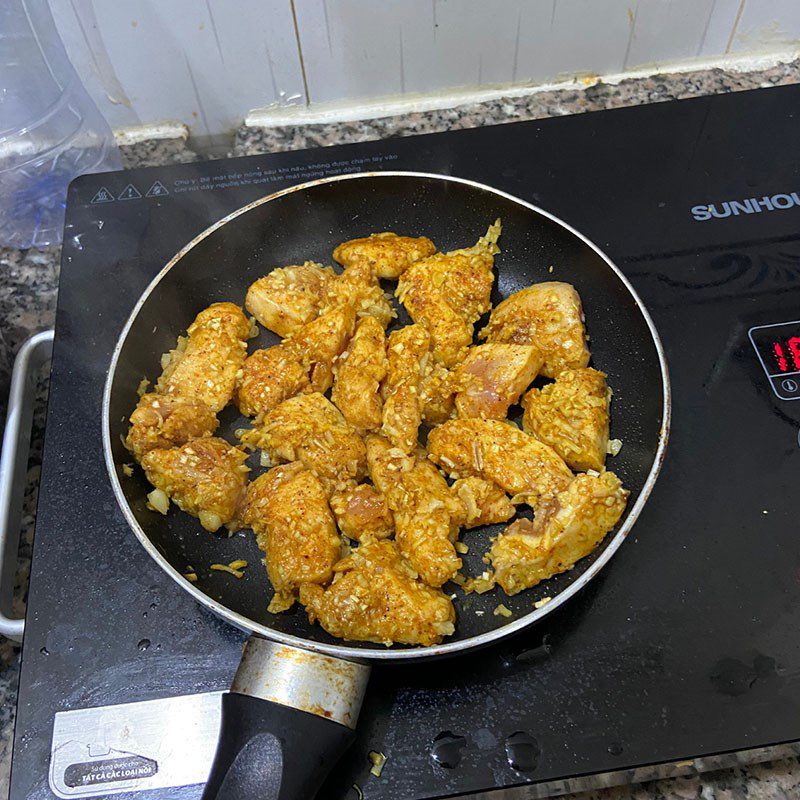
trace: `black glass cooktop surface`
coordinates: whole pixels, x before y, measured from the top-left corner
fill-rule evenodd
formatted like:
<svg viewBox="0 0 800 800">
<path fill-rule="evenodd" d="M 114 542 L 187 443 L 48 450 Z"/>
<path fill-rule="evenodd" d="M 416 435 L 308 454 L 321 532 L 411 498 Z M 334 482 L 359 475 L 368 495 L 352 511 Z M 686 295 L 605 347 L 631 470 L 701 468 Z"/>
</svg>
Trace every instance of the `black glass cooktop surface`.
<svg viewBox="0 0 800 800">
<path fill-rule="evenodd" d="M 74 182 L 69 197 L 47 430 L 22 668 L 11 799 L 51 797 L 56 784 L 62 796 L 108 796 L 125 787 L 113 776 L 87 783 L 74 765 L 54 783 L 50 764 L 56 712 L 211 692 L 228 687 L 245 636 L 205 611 L 161 573 L 126 526 L 105 475 L 100 438 L 101 393 L 113 345 L 140 292 L 173 254 L 208 225 L 258 196 L 309 178 L 351 171 L 398 169 L 450 174 L 483 182 L 543 206 L 585 233 L 615 260 L 641 295 L 663 339 L 674 389 L 672 433 L 662 475 L 630 538 L 591 586 L 539 625 L 502 644 L 452 660 L 375 668 L 354 745 L 330 777 L 322 797 L 355 797 L 354 783 L 370 798 L 440 798 L 800 740 L 800 560 L 797 487 L 800 458 L 800 87 L 787 87 L 494 127 L 312 150 L 89 176 Z M 536 740 L 527 770 L 517 771 L 507 762 L 506 738 L 520 731 Z M 447 769 L 430 759 L 433 740 L 446 731 L 459 738 L 457 765 Z M 198 798 L 201 785 L 147 790 L 141 797 Z M 380 779 L 369 775 L 371 749 L 389 756 Z M 86 759 L 114 758 L 103 742 L 91 746 Z"/>
</svg>

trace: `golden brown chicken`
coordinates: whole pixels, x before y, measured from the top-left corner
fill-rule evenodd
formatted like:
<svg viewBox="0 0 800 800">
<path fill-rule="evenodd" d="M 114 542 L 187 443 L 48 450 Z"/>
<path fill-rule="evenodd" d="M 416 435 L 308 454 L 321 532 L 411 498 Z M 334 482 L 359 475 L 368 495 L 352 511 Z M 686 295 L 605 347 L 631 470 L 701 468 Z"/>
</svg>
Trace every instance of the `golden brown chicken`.
<svg viewBox="0 0 800 800">
<path fill-rule="evenodd" d="M 604 374 L 591 368 L 581 299 L 571 284 L 545 281 L 514 293 L 493 310 L 478 345 L 473 344 L 474 324 L 490 309 L 500 219 L 471 247 L 440 254 L 430 240 L 382 233 L 341 243 L 333 253 L 343 272 L 311 262 L 275 270 L 250 285 L 245 306 L 261 324 L 283 337 L 282 344 L 246 355 L 255 325 L 232 303 L 216 303 L 200 313 L 174 350 L 162 357 L 163 373 L 152 393 L 141 396 L 125 442 L 156 489 L 148 495 L 149 507 L 166 515 L 171 499 L 210 530 L 247 524 L 254 529 L 274 591 L 269 611 L 287 610 L 299 597 L 310 619 L 341 639 L 431 646 L 454 632 L 454 606 L 440 588 L 449 580 L 459 580 L 466 591 L 482 591 L 497 583 L 511 595 L 566 570 L 597 547 L 622 516 L 629 495 L 614 474 L 603 470 L 609 435 L 609 391 Z M 459 530 L 510 522 L 521 503 L 534 507 L 535 517 L 511 522 L 484 557 L 493 575 L 462 582 Z M 236 433 L 244 447 L 262 450 L 262 464 L 278 464 L 247 486 L 246 454 L 215 436 L 218 412 L 233 398 L 242 413 L 255 419 L 253 429 Z M 387 335 L 385 330 L 397 315 L 379 279 L 399 279 L 395 294 L 414 322 Z M 522 396 L 523 430 L 505 419 Z M 524 393 L 538 375 L 556 382 Z"/>
<path fill-rule="evenodd" d="M 270 348 L 257 350 L 247 357 L 237 378 L 235 399 L 240 412 L 245 415 L 253 417 L 269 412 L 283 401 L 300 393 L 310 391 L 310 382 L 305 368 L 291 348 L 281 344 Z"/>
<path fill-rule="evenodd" d="M 434 357 L 447 367 L 452 367 L 460 361 L 471 343 L 475 323 L 482 314 L 489 310 L 491 290 L 494 278 L 493 272 L 494 256 L 499 250 L 496 244 L 501 229 L 499 219 L 473 247 L 446 253 L 439 253 L 414 263 L 401 275 L 396 293 L 414 322 L 424 324 L 430 332 Z"/>
<path fill-rule="evenodd" d="M 619 520 L 625 508 L 628 492 L 623 489 L 617 476 L 609 471 L 598 475 L 580 475 L 563 491 L 537 511 L 534 521 L 522 518 L 514 522 L 495 541 L 489 554 L 496 580 L 507 594 L 515 594 L 561 572 L 568 570 L 579 560 L 590 554 Z"/>
<path fill-rule="evenodd" d="M 480 336 L 489 342 L 533 345 L 542 352 L 544 359 L 540 374 L 555 379 L 563 370 L 586 367 L 591 359 L 587 343 L 581 299 L 574 287 L 567 283 L 559 282 L 543 282 L 514 293 L 495 307 L 485 328 L 481 331 Z"/>
<path fill-rule="evenodd" d="M 421 423 L 421 378 L 429 352 L 430 338 L 425 326 L 416 324 L 406 326 L 391 333 L 387 345 L 388 365 L 386 379 L 383 386 L 384 401 L 383 410 L 382 433 L 397 447 L 407 454 L 413 452 L 417 446 L 418 429 Z"/>
<path fill-rule="evenodd" d="M 560 457 L 550 448 L 507 422 L 492 420 L 460 419 L 450 421 L 430 431 L 427 444 L 431 459 L 453 477 L 478 476 L 495 483 L 518 500 L 535 506 L 541 498 L 553 495 L 566 488 L 574 476 Z"/>
<path fill-rule="evenodd" d="M 303 264 L 276 269 L 253 283 L 248 290 L 245 303 L 246 309 L 265 327 L 282 337 L 287 337 L 318 316 L 328 290 L 335 279 L 333 269 L 311 262 Z"/>
<path fill-rule="evenodd" d="M 420 384 L 420 403 L 422 420 L 431 426 L 440 424 L 453 417 L 455 406 L 455 395 L 458 385 L 456 373 L 449 370 L 433 358 L 427 358 Z"/>
<path fill-rule="evenodd" d="M 397 279 L 409 265 L 436 252 L 436 248 L 432 241 L 426 237 L 408 237 L 389 232 L 371 234 L 367 237 L 350 240 L 337 246 L 333 253 L 334 259 L 346 268 L 364 262 L 374 268 L 378 277 L 384 279 Z"/>
<path fill-rule="evenodd" d="M 328 496 L 364 476 L 366 469 L 366 456 L 364 442 L 332 403 L 319 393 L 297 395 L 285 401 L 263 417 L 258 426 L 243 433 L 241 439 L 246 446 L 264 449 L 272 463 L 299 461 L 319 478 Z"/>
<path fill-rule="evenodd" d="M 536 376 L 543 363 L 543 357 L 535 347 L 521 345 L 489 343 L 470 348 L 457 373 L 460 389 L 455 399 L 458 416 L 462 418 L 505 419 L 510 406 L 518 401 L 520 397 Z"/>
<path fill-rule="evenodd" d="M 217 437 L 206 437 L 188 442 L 180 447 L 168 449 L 153 449 L 144 455 L 141 462 L 148 480 L 159 490 L 165 494 L 183 511 L 198 518 L 205 529 L 215 533 L 223 524 L 234 530 L 239 527 L 240 504 L 243 498 L 249 469 L 244 463 L 247 457 L 245 453 Z"/>
<path fill-rule="evenodd" d="M 360 262 L 346 268 L 329 286 L 322 312 L 346 303 L 354 307 L 357 317 L 374 316 L 385 329 L 396 316 L 393 305 L 382 289 L 376 276 L 374 267 L 366 262 Z"/>
<path fill-rule="evenodd" d="M 341 554 L 341 543 L 325 492 L 316 476 L 298 462 L 272 468 L 248 486 L 243 516 L 245 524 L 254 529 L 259 547 L 265 552 L 267 572 L 275 593 L 268 610 L 274 613 L 285 610 L 293 604 L 300 586 L 306 583 L 327 585 L 333 577 L 333 569 Z"/>
<path fill-rule="evenodd" d="M 516 509 L 505 492 L 496 484 L 478 477 L 473 476 L 456 480 L 451 487 L 451 491 L 462 503 L 465 509 L 465 518 L 461 527 L 471 528 L 505 522 L 514 516 Z"/>
<path fill-rule="evenodd" d="M 440 590 L 432 588 L 417 580 L 415 571 L 401 555 L 393 541 L 371 541 L 360 546 L 336 565 L 334 582 L 326 589 L 314 584 L 304 584 L 300 591 L 300 598 L 308 613 L 310 622 L 318 621 L 329 634 L 348 640 L 369 641 L 388 645 L 394 642 L 412 645 L 433 645 L 454 632 L 455 612 L 450 598 Z"/>
<path fill-rule="evenodd" d="M 343 304 L 324 313 L 295 332 L 284 344 L 297 356 L 307 372 L 313 391 L 324 393 L 330 388 L 333 382 L 333 365 L 335 361 L 346 348 L 354 330 L 356 317 L 355 310 L 352 304 Z"/>
<path fill-rule="evenodd" d="M 217 418 L 208 406 L 199 401 L 175 395 L 163 395 L 149 393 L 143 395 L 130 418 L 131 425 L 125 443 L 138 462 L 149 451 L 158 448 L 169 448 L 179 446 L 198 438 L 213 435 L 219 424 Z"/>
<path fill-rule="evenodd" d="M 591 368 L 562 371 L 556 381 L 540 390 L 532 389 L 523 399 L 524 412 L 523 428 L 537 439 L 552 447 L 573 470 L 603 470 L 609 439 L 609 408 L 611 393 L 607 385 L 605 374 Z"/>
<path fill-rule="evenodd" d="M 349 423 L 360 432 L 375 430 L 381 426 L 383 403 L 380 393 L 380 385 L 387 373 L 386 336 L 380 323 L 374 316 L 366 316 L 359 321 L 354 334 L 346 349 L 333 365 L 334 381 L 331 398 Z"/>
<path fill-rule="evenodd" d="M 362 542 L 372 539 L 387 539 L 394 533 L 394 522 L 392 513 L 388 506 L 384 497 L 370 484 L 360 484 L 345 489 L 332 495 L 330 505 L 342 534 L 352 540 Z"/>
<path fill-rule="evenodd" d="M 372 481 L 385 498 L 393 513 L 397 543 L 402 553 L 428 585 L 437 587 L 450 580 L 462 565 L 454 545 L 458 532 L 458 525 L 466 516 L 463 505 L 450 491 L 445 479 L 432 463 L 427 460 L 421 448 L 412 455 L 406 455 L 382 436 L 370 435 L 366 441 L 368 466 Z"/>
<path fill-rule="evenodd" d="M 246 357 L 246 342 L 251 334 L 251 324 L 240 308 L 232 303 L 225 302 L 213 304 L 199 313 L 187 331 L 187 337 L 179 338 L 177 347 L 161 358 L 163 371 L 156 387 L 156 393 L 186 397 L 205 403 L 215 415 L 224 408 L 232 398 L 236 377 Z"/>
</svg>

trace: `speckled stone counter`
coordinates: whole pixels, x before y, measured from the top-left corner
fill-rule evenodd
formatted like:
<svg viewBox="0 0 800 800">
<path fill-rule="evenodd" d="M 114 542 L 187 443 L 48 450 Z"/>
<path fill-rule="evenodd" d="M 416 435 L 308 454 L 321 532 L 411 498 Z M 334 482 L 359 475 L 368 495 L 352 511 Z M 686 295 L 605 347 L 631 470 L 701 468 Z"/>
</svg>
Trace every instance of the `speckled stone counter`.
<svg viewBox="0 0 800 800">
<path fill-rule="evenodd" d="M 585 88 L 542 92 L 524 97 L 509 97 L 442 110 L 353 122 L 276 128 L 240 128 L 229 155 L 237 156 L 425 133 L 561 115 L 800 82 L 800 60 L 759 72 L 731 73 L 720 69 L 626 80 L 614 85 L 587 81 Z M 53 247 L 40 251 L 0 250 L 0 419 L 4 419 L 13 357 L 21 344 L 31 334 L 53 326 L 58 283 L 60 248 Z M 575 800 L 659 800 L 663 798 L 701 798 L 707 800 L 789 800 L 800 797 L 800 760 L 789 748 L 777 753 L 782 760 L 697 774 L 694 767 L 685 764 L 682 768 L 696 774 L 572 795 Z M 21 538 L 16 610 L 22 615 L 29 568 L 44 421 L 47 384 L 42 379 L 37 403 Z M 19 646 L 4 640 L 0 644 L 0 798 L 7 794 L 19 664 Z M 144 166 L 191 161 L 202 157 L 181 140 L 155 140 L 123 148 L 126 166 Z M 679 767 L 627 776 L 636 780 L 677 774 Z M 726 764 L 740 763 L 734 756 Z"/>
</svg>

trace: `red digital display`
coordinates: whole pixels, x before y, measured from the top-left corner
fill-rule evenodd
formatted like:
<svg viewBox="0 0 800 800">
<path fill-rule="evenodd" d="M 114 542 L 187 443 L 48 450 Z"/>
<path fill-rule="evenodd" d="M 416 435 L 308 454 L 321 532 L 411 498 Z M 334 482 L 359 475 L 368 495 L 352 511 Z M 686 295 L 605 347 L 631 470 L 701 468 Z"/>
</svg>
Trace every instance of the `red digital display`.
<svg viewBox="0 0 800 800">
<path fill-rule="evenodd" d="M 771 343 L 771 349 L 773 360 L 773 364 L 778 373 L 787 373 L 800 371 L 800 336 L 792 336 L 787 339 L 783 339 L 776 340 Z"/>
</svg>

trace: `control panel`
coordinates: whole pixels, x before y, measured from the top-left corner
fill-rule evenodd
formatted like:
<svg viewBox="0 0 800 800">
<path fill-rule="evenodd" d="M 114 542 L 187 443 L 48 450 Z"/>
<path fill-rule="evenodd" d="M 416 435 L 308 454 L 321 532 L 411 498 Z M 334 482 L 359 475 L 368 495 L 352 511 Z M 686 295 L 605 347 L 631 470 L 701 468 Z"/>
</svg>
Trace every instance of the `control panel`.
<svg viewBox="0 0 800 800">
<path fill-rule="evenodd" d="M 774 394 L 781 400 L 800 400 L 800 320 L 752 327 L 748 333 Z"/>
</svg>

